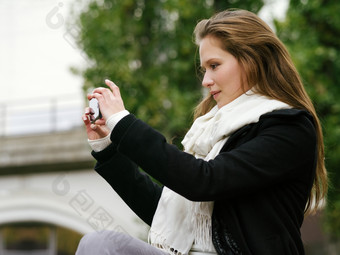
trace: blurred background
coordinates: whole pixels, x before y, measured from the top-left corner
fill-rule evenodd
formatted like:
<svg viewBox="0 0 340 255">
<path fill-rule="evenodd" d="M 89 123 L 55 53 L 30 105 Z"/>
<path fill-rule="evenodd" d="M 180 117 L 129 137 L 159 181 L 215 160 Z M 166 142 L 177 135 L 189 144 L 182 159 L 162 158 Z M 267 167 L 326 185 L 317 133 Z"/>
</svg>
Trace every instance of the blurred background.
<svg viewBox="0 0 340 255">
<path fill-rule="evenodd" d="M 226 8 L 241 8 L 255 12 L 269 24 L 288 48 L 320 116 L 324 130 L 326 153 L 326 163 L 331 181 L 331 188 L 325 205 L 316 215 L 308 216 L 302 228 L 302 233 L 307 255 L 340 254 L 340 156 L 340 55 L 340 2 L 325 0 L 196 0 L 70 0 L 66 1 L 44 0 L 0 0 L 0 236 L 0 255 L 18 254 L 73 254 L 82 235 L 88 232 L 109 229 L 124 232 L 146 241 L 148 227 L 126 206 L 112 189 L 92 170 L 94 164 L 82 125 L 81 115 L 86 102 L 85 98 L 86 92 L 104 84 L 104 78 L 109 78 L 119 85 L 127 109 L 163 133 L 169 140 L 178 145 L 192 121 L 193 108 L 201 97 L 200 82 L 197 76 L 198 51 L 193 43 L 192 33 L 196 22 Z"/>
</svg>

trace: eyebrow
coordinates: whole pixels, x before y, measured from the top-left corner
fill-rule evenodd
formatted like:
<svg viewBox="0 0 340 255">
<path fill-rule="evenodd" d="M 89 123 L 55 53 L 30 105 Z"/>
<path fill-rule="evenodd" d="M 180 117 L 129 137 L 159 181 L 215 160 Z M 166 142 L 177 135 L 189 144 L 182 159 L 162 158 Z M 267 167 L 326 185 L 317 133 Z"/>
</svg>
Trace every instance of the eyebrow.
<svg viewBox="0 0 340 255">
<path fill-rule="evenodd" d="M 207 61 L 203 62 L 203 64 L 206 63 L 204 64 L 209 64 L 210 62 L 219 61 L 221 60 L 221 58 L 215 57 L 211 58 L 210 57 Z M 203 68 L 203 66 L 201 61 L 200 63 L 200 67 Z"/>
</svg>

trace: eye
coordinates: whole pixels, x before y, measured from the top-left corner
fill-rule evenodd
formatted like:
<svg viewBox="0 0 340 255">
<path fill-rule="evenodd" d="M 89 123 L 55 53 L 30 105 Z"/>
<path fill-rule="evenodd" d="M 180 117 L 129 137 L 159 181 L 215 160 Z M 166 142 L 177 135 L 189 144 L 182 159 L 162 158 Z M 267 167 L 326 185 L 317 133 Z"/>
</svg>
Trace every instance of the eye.
<svg viewBox="0 0 340 255">
<path fill-rule="evenodd" d="M 218 67 L 218 64 L 211 64 L 210 67 L 213 71 L 214 70 Z"/>
</svg>

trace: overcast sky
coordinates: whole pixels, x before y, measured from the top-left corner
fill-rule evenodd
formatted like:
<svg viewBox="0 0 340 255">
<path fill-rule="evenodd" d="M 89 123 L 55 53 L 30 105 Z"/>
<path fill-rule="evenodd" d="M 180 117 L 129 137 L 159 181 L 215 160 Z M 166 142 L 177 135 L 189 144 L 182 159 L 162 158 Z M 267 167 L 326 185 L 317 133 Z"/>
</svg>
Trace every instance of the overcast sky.
<svg viewBox="0 0 340 255">
<path fill-rule="evenodd" d="M 74 75 L 69 71 L 70 66 L 81 66 L 84 61 L 79 51 L 67 39 L 67 32 L 65 22 L 68 12 L 69 5 L 61 1 L 47 0 L 0 0 L 0 83 L 1 89 L 0 98 L 0 102 L 4 102 L 26 98 L 47 97 L 59 95 L 81 95 L 81 78 Z"/>
</svg>

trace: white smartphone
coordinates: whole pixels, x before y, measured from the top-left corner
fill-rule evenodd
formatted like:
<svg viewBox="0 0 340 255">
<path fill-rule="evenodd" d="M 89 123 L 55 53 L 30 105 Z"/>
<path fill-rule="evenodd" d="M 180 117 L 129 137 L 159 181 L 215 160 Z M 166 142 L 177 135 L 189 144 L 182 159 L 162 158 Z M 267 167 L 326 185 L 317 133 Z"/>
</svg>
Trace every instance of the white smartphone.
<svg viewBox="0 0 340 255">
<path fill-rule="evenodd" d="M 93 123 L 97 120 L 101 118 L 102 118 L 102 117 L 99 106 L 98 100 L 96 98 L 92 98 L 89 102 L 89 106 L 92 110 L 91 111 L 90 117 L 91 123 Z"/>
</svg>

